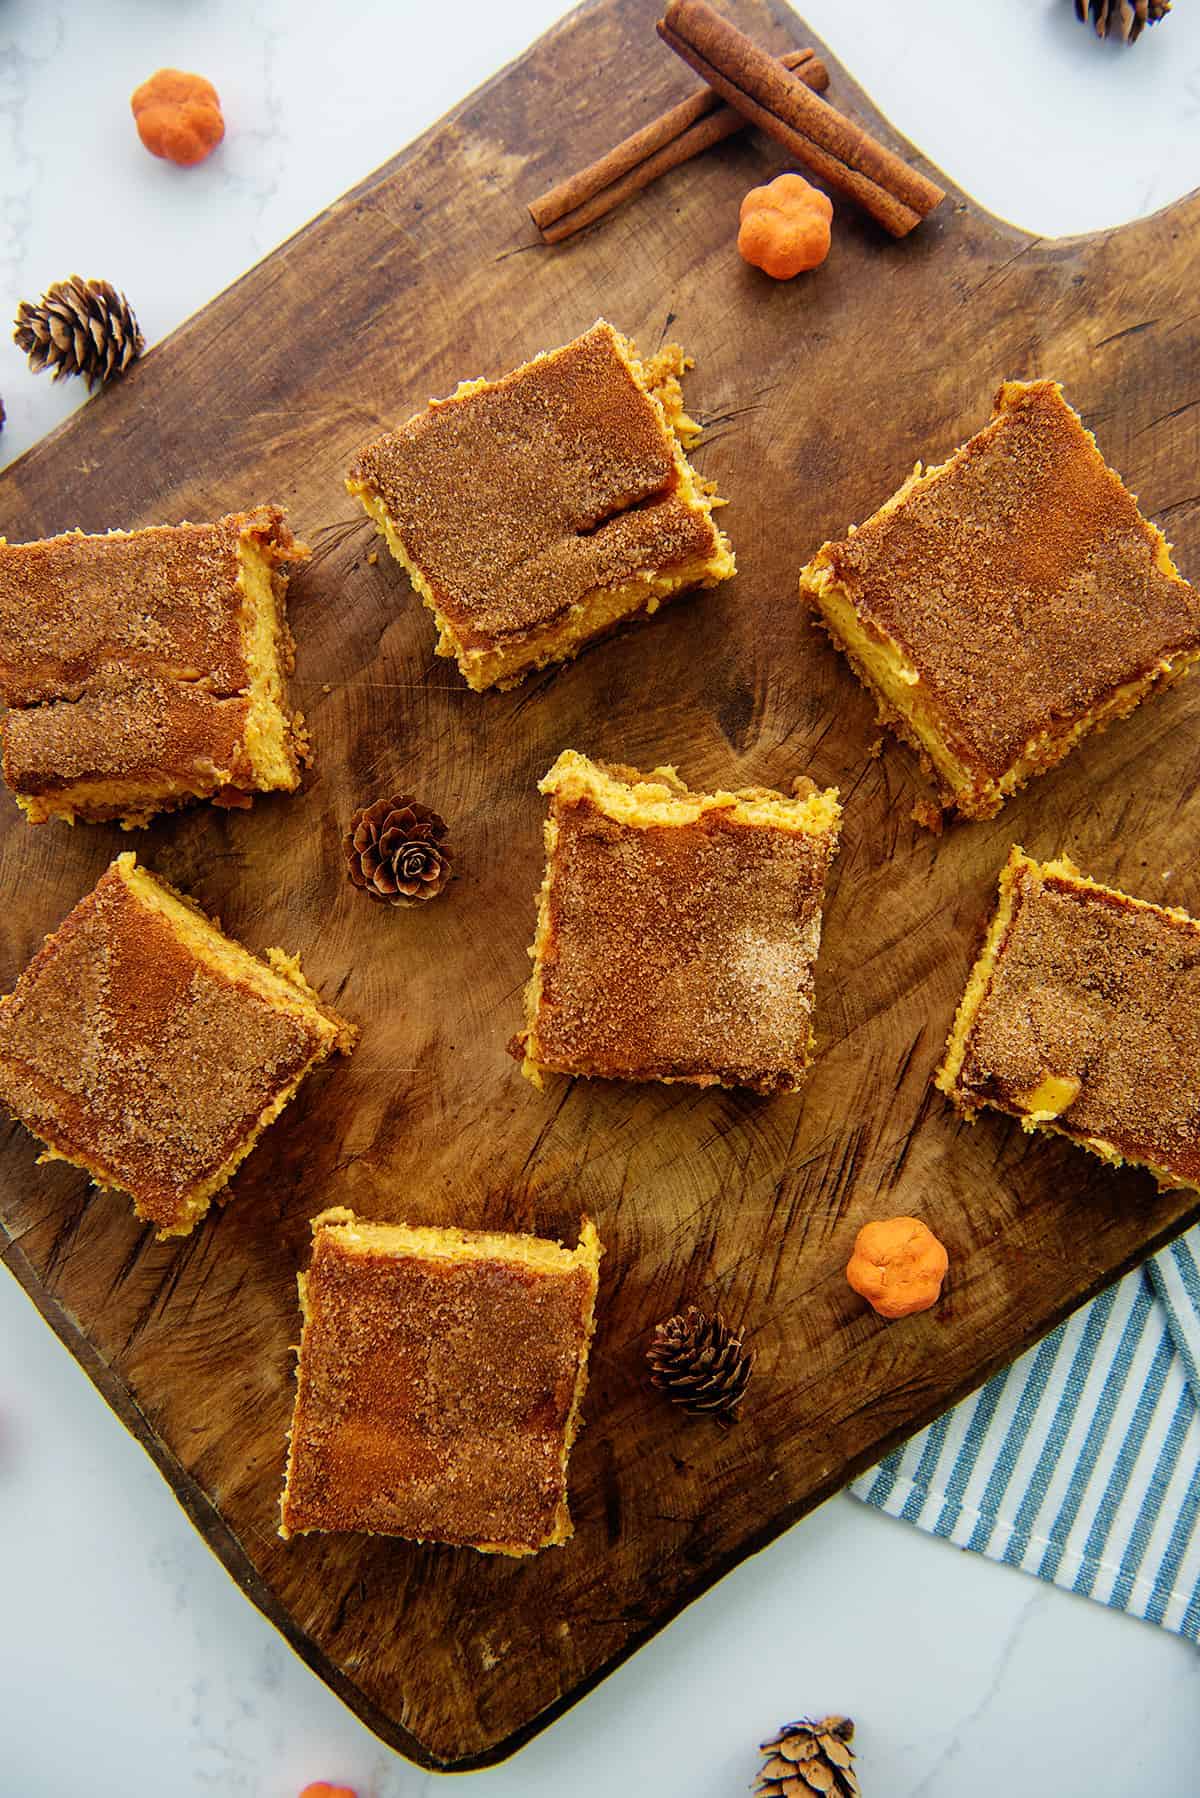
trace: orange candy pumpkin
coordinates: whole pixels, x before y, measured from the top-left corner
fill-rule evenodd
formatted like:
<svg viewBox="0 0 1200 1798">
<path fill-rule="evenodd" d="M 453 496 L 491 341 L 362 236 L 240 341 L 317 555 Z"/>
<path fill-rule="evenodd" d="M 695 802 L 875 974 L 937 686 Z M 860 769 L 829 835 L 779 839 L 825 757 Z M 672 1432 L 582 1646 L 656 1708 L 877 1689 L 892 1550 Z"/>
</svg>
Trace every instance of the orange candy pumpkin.
<svg viewBox="0 0 1200 1798">
<path fill-rule="evenodd" d="M 899 1216 L 869 1223 L 860 1230 L 845 1274 L 849 1283 L 883 1317 L 896 1320 L 930 1308 L 937 1302 L 948 1266 L 948 1255 L 944 1246 L 922 1221 L 912 1217 Z"/>
<path fill-rule="evenodd" d="M 356 1798 L 356 1793 L 350 1788 L 334 1785 L 324 1781 L 319 1781 L 310 1784 L 303 1789 L 298 1798 Z"/>
<path fill-rule="evenodd" d="M 796 173 L 784 173 L 766 185 L 752 189 L 741 202 L 738 249 L 744 259 L 776 279 L 787 279 L 819 265 L 829 253 L 833 208 L 829 198 Z"/>
<path fill-rule="evenodd" d="M 180 165 L 191 166 L 204 160 L 223 139 L 225 127 L 218 96 L 211 83 L 199 75 L 173 69 L 161 69 L 133 93 L 131 107 L 142 143 L 154 155 Z"/>
</svg>

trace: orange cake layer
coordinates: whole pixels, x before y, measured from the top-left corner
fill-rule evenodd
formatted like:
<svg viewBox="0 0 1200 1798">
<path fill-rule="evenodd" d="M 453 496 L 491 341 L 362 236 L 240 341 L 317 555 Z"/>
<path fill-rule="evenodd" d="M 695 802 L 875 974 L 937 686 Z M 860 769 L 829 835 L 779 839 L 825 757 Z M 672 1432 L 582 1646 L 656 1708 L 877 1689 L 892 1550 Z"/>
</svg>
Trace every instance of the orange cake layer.
<svg viewBox="0 0 1200 1798">
<path fill-rule="evenodd" d="M 585 1218 L 576 1250 L 536 1237 L 369 1223 L 338 1207 L 315 1218 L 311 1266 L 299 1281 L 303 1323 L 280 1534 L 286 1537 L 309 1531 L 368 1531 L 519 1556 L 565 1541 L 571 1533 L 566 1488 L 568 1457 L 579 1425 L 601 1252 L 596 1230 Z"/>
<path fill-rule="evenodd" d="M 139 1216 L 157 1225 L 159 1236 L 187 1233 L 312 1067 L 336 1048 L 350 1049 L 357 1032 L 322 1005 L 292 959 L 275 949 L 262 961 L 221 933 L 192 903 L 143 869 L 130 852 L 118 858 L 42 947 L 0 1005 L 0 1100 L 48 1147 L 44 1159 L 63 1159 L 86 1170 L 97 1184 L 129 1193 Z"/>
<path fill-rule="evenodd" d="M 566 750 L 540 785 L 552 800 L 546 831 L 547 860 L 526 999 L 526 1027 L 513 1045 L 535 1085 L 545 1072 L 786 1091 L 799 1086 L 811 1060 L 814 981 L 826 873 L 836 849 L 840 816 L 836 792 L 811 788 L 793 800 L 766 789 L 694 794 L 669 767 L 649 774 L 595 763 Z"/>
<path fill-rule="evenodd" d="M 285 688 L 294 652 L 285 617 L 286 567 L 309 553 L 289 532 L 279 507 L 265 506 L 206 525 L 162 526 L 98 536 L 71 533 L 42 542 L 0 545 L 0 694 L 10 709 L 3 725 L 4 776 L 32 823 L 54 816 L 91 820 L 118 818 L 131 825 L 192 799 L 296 788 L 305 744 L 301 723 L 287 708 Z"/>
<path fill-rule="evenodd" d="M 1200 1187 L 1200 924 L 1181 911 L 1151 904 L 1085 878 L 1065 857 L 1040 865 L 1017 847 L 1001 873 L 998 908 L 963 998 L 936 1083 L 969 1118 L 985 1105 L 1016 1115 L 1027 1129 L 1054 1129 L 1115 1164 L 1128 1161 L 1148 1168 L 1162 1186 Z"/>
<path fill-rule="evenodd" d="M 735 572 L 729 545 L 712 520 L 713 500 L 686 460 L 681 439 L 699 432 L 683 412 L 678 376 L 686 360 L 674 345 L 645 363 L 627 340 L 604 321 L 562 348 L 542 355 L 500 380 L 469 382 L 362 451 L 346 484 L 361 499 L 436 618 L 439 654 L 454 656 L 471 686 L 512 685 L 531 669 L 565 657 L 629 617 L 651 613 L 682 588 L 716 583 Z"/>
<path fill-rule="evenodd" d="M 941 466 L 916 472 L 875 515 L 840 541 L 826 543 L 801 574 L 801 595 L 818 609 L 833 638 L 879 701 L 881 718 L 917 748 L 937 780 L 940 803 L 973 818 L 993 815 L 1011 792 L 1067 754 L 1083 734 L 1131 711 L 1149 691 L 1178 677 L 1200 656 L 1200 595 L 1175 570 L 1166 541 L 1102 457 L 1093 438 L 1052 381 L 1002 385 L 992 421 Z"/>
</svg>

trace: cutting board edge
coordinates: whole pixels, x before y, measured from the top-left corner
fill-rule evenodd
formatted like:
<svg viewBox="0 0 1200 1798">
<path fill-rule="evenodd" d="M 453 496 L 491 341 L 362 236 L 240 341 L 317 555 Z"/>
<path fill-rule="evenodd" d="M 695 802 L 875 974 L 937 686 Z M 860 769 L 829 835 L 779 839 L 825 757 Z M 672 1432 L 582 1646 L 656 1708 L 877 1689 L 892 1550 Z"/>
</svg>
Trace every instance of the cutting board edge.
<svg viewBox="0 0 1200 1798">
<path fill-rule="evenodd" d="M 368 195 L 416 153 L 431 138 L 477 104 L 540 47 L 571 30 L 586 14 L 603 8 L 610 0 L 582 0 L 493 74 L 401 148 L 262 255 L 250 267 L 189 314 L 149 348 L 122 380 L 138 379 L 139 368 L 150 364 L 160 353 L 184 341 L 214 307 L 229 298 L 269 262 L 286 253 L 334 213 Z M 798 11 L 782 0 L 765 0 L 772 14 L 781 22 L 788 14 L 802 26 L 817 50 L 839 70 L 839 79 L 851 88 L 869 113 L 892 134 L 901 150 L 906 149 L 947 187 L 947 200 L 965 204 L 982 222 L 1042 250 L 1073 250 L 1122 232 L 1137 230 L 1191 205 L 1200 206 L 1200 185 L 1143 217 L 1089 232 L 1058 237 L 1041 236 L 989 208 L 975 198 L 892 124 L 867 90 L 854 80 Z M 99 388 L 77 408 L 10 462 L 0 466 L 0 484 L 21 476 L 27 464 L 68 436 L 91 406 L 104 401 L 104 388 Z M 603 228 L 606 220 L 601 220 L 582 236 Z M 560 255 L 569 245 L 554 246 Z"/>
<path fill-rule="evenodd" d="M 432 1756 L 419 1740 L 371 1704 L 370 1700 L 317 1649 L 294 1623 L 254 1567 L 241 1544 L 199 1484 L 186 1472 L 127 1388 L 94 1347 L 76 1320 L 43 1289 L 32 1267 L 0 1217 L 0 1259 L 41 1318 L 73 1358 L 123 1426 L 147 1454 L 195 1530 L 237 1586 L 318 1678 L 378 1737 L 412 1762 L 437 1772 L 447 1764 Z"/>
<path fill-rule="evenodd" d="M 45 1292 L 16 1241 L 0 1218 L 0 1258 L 44 1321 L 88 1377 L 118 1419 L 148 1455 L 194 1528 L 236 1585 L 309 1668 L 374 1735 L 411 1762 L 433 1772 L 466 1773 L 504 1763 L 565 1714 L 684 1611 L 752 1555 L 764 1550 L 802 1519 L 952 1407 L 980 1389 L 995 1373 L 1032 1347 L 1098 1293 L 1139 1267 L 1200 1220 L 1200 1191 L 1188 1212 L 1175 1218 L 1134 1254 L 1069 1296 L 1014 1353 L 1008 1349 L 990 1359 L 947 1401 L 905 1423 L 818 1483 L 800 1502 L 783 1508 L 740 1542 L 735 1553 L 674 1590 L 669 1608 L 631 1636 L 623 1646 L 592 1673 L 505 1736 L 497 1737 L 484 1749 L 456 1757 L 440 1754 L 383 1712 L 300 1630 L 257 1572 L 239 1540 L 201 1487 L 183 1468 L 124 1385 L 115 1376 L 66 1309 Z"/>
</svg>

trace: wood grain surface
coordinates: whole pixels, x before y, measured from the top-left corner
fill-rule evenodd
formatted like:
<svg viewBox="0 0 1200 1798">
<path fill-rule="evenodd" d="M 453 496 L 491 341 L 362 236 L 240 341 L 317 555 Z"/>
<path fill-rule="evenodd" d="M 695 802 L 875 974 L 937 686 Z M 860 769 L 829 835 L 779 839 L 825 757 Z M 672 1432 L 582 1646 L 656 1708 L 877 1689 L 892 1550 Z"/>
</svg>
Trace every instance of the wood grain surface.
<svg viewBox="0 0 1200 1798">
<path fill-rule="evenodd" d="M 597 0 L 276 253 L 0 478 L 0 527 L 11 538 L 210 516 L 263 499 L 282 501 L 316 553 L 292 585 L 298 682 L 319 760 L 301 795 L 260 800 L 249 815 L 193 808 L 136 835 L 140 855 L 257 949 L 280 943 L 364 1031 L 357 1055 L 319 1071 L 237 1176 L 231 1201 L 185 1241 L 163 1243 L 66 1165 L 34 1169 L 34 1144 L 17 1125 L 0 1132 L 6 1264 L 156 1462 L 236 1580 L 320 1675 L 387 1741 L 425 1765 L 478 1765 L 507 1755 L 730 1567 L 966 1392 L 1196 1216 L 1200 1204 L 994 1116 L 965 1128 L 929 1085 L 1004 855 L 1014 839 L 1143 895 L 1200 909 L 1200 679 L 1187 683 L 1085 746 L 991 820 L 933 836 L 910 821 L 923 782 L 902 750 L 872 760 L 873 706 L 796 603 L 796 572 L 817 544 L 875 508 L 921 456 L 937 460 L 983 422 L 1002 377 L 1057 376 L 1194 576 L 1200 569 L 1200 316 L 1193 283 L 1200 197 L 1134 226 L 1076 241 L 1038 242 L 984 214 L 958 192 L 902 244 L 840 207 L 832 256 L 814 277 L 774 286 L 733 250 L 739 196 L 781 166 L 771 144 L 747 135 L 674 174 L 568 247 L 537 246 L 523 203 L 688 90 L 688 75 L 655 41 L 653 0 Z M 376 1217 L 573 1234 L 584 1209 L 607 1245 L 586 1426 L 571 1464 L 574 1540 L 525 1564 L 359 1536 L 280 1541 L 275 1534 L 309 1216 L 335 1202 Z M 433 651 L 430 621 L 340 483 L 358 446 L 435 395 L 572 337 L 602 313 L 650 350 L 675 335 L 697 359 L 687 401 L 708 429 L 695 460 L 725 493 L 740 576 L 508 694 L 475 695 Z M 818 973 L 819 1061 L 798 1098 L 562 1081 L 537 1094 L 503 1050 L 519 1018 L 541 861 L 539 777 L 564 746 L 642 766 L 674 761 L 690 783 L 837 784 L 847 807 Z M 345 883 L 338 837 L 357 802 L 408 788 L 452 819 L 460 876 L 446 897 L 416 913 L 374 908 Z M 127 839 L 110 826 L 28 828 L 0 802 L 0 979 L 3 989 Z M 759 1368 L 738 1427 L 686 1420 L 647 1390 L 641 1355 L 653 1322 L 686 1300 L 722 1307 L 754 1340 Z M 858 1224 L 894 1210 L 920 1212 L 949 1244 L 952 1273 L 936 1311 L 887 1327 L 851 1293 L 841 1273 Z M 814 35 L 775 0 L 735 0 L 736 17 L 776 54 Z M 894 146 L 896 137 L 832 59 L 830 97 Z"/>
</svg>

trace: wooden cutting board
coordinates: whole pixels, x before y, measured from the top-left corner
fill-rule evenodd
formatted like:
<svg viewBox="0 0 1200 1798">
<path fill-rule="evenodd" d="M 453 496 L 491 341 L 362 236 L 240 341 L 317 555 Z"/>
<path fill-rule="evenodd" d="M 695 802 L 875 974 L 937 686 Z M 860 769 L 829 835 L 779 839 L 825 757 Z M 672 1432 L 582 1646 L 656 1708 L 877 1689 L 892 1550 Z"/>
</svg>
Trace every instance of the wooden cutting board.
<svg viewBox="0 0 1200 1798">
<path fill-rule="evenodd" d="M 936 460 L 983 423 L 1001 377 L 1057 376 L 1194 574 L 1200 573 L 1200 319 L 1194 281 L 1200 195 L 1136 226 L 1073 241 L 1036 241 L 957 194 L 902 244 L 840 208 L 833 255 L 814 277 L 776 286 L 741 264 L 732 242 L 739 196 L 782 165 L 767 140 L 734 141 L 667 179 L 584 238 L 556 251 L 536 246 L 522 204 L 688 89 L 690 77 L 653 38 L 654 0 L 597 0 L 288 243 L 0 478 L 0 528 L 12 538 L 210 516 L 262 499 L 282 500 L 316 553 L 292 586 L 302 703 L 319 758 L 303 795 L 260 801 L 249 815 L 194 808 L 135 836 L 140 855 L 257 949 L 280 943 L 364 1030 L 358 1053 L 314 1077 L 237 1177 L 231 1202 L 185 1241 L 157 1244 L 125 1205 L 64 1165 L 34 1169 L 34 1144 L 16 1125 L 0 1134 L 6 1264 L 164 1474 L 233 1577 L 316 1671 L 384 1740 L 425 1765 L 477 1766 L 510 1754 L 729 1568 L 965 1393 L 1195 1217 L 1200 1203 L 992 1117 L 967 1129 L 929 1085 L 1007 847 L 1071 852 L 1087 871 L 1146 896 L 1200 909 L 1200 679 L 1088 743 L 991 821 L 932 836 L 909 818 L 921 784 L 903 751 L 872 759 L 873 706 L 795 603 L 797 570 L 818 543 L 874 509 L 921 456 Z M 333 1202 L 372 1216 L 574 1235 L 582 1210 L 596 1216 L 607 1248 L 586 1426 L 570 1468 L 575 1539 L 526 1563 L 358 1536 L 279 1541 L 275 1532 L 309 1216 Z M 340 483 L 357 446 L 466 376 L 494 374 L 581 331 L 601 312 L 650 350 L 674 335 L 697 357 L 687 400 L 708 431 L 696 460 L 731 502 L 723 517 L 740 559 L 737 580 L 506 694 L 474 695 L 433 651 L 429 620 Z M 503 1052 L 518 1021 L 541 864 L 539 777 L 564 746 L 644 766 L 673 761 L 692 784 L 787 783 L 801 771 L 841 788 L 847 811 L 818 974 L 819 1062 L 801 1098 L 561 1081 L 539 1096 Z M 409 788 L 452 819 L 462 879 L 422 912 L 382 912 L 345 884 L 338 837 L 357 802 Z M 29 829 L 0 801 L 0 980 L 4 988 L 128 838 L 110 827 Z M 687 1300 L 721 1307 L 753 1337 L 759 1368 L 737 1428 L 687 1421 L 646 1389 L 641 1355 L 653 1322 Z M 898 1326 L 877 1321 L 841 1274 L 858 1224 L 896 1210 L 922 1213 L 950 1245 L 951 1278 L 937 1310 Z M 735 0 L 740 22 L 775 50 L 815 40 L 774 0 Z M 888 140 L 895 137 L 832 59 L 831 97 Z"/>
</svg>

